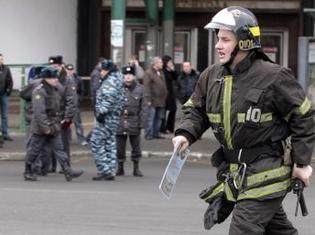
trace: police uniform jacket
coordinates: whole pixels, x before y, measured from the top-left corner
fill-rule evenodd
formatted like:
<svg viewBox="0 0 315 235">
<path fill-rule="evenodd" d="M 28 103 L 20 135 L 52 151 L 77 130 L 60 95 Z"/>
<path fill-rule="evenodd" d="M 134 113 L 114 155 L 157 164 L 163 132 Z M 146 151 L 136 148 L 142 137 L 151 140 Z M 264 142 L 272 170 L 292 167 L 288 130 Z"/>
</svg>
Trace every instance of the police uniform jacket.
<svg viewBox="0 0 315 235">
<path fill-rule="evenodd" d="M 67 72 L 63 69 L 62 69 L 58 78 L 58 79 L 60 83 L 64 88 L 64 92 L 60 92 L 62 93 L 61 100 L 61 115 L 62 119 L 69 119 L 71 120 L 73 118 L 76 111 L 77 103 L 77 98 L 76 85 L 74 80 L 72 79 L 68 79 L 66 73 Z"/>
<path fill-rule="evenodd" d="M 44 79 L 39 86 L 35 88 L 32 94 L 32 105 L 33 113 L 31 125 L 32 133 L 40 135 L 45 135 L 48 133 L 53 134 L 57 134 L 60 130 L 60 124 L 61 118 L 60 114 L 61 100 L 60 92 L 57 87 L 50 86 Z"/>
<path fill-rule="evenodd" d="M 118 124 L 119 124 L 120 115 L 125 98 L 123 86 L 124 83 L 123 79 L 123 75 L 119 72 L 112 72 L 105 76 L 102 80 L 101 87 L 97 90 L 96 95 L 95 113 L 97 118 L 96 127 L 105 128 L 112 130 L 116 133 Z"/>
<path fill-rule="evenodd" d="M 268 146 L 280 147 L 278 143 L 291 135 L 292 149 L 291 155 L 294 163 L 306 165 L 310 164 L 315 138 L 314 116 L 310 101 L 306 98 L 303 90 L 299 85 L 289 69 L 261 59 L 255 52 L 252 52 L 231 72 L 221 65 L 210 65 L 201 75 L 193 94 L 183 107 L 184 117 L 180 127 L 176 131 L 176 135 L 180 134 L 186 136 L 191 144 L 199 138 L 205 130 L 211 127 L 216 138 L 223 147 L 224 156 L 231 156 L 235 159 L 228 158 L 228 162 L 237 163 L 249 161 L 247 168 L 244 193 L 239 195 L 237 199 L 254 198 L 265 198 L 285 195 L 290 183 L 290 167 L 285 169 L 281 155 L 281 151 L 268 151 Z"/>
<path fill-rule="evenodd" d="M 126 96 L 122 111 L 121 113 L 119 126 L 117 131 L 117 135 L 139 135 L 142 127 L 144 118 L 143 115 L 143 86 L 137 82 L 135 81 L 129 86 L 125 85 L 124 87 L 125 91 L 125 96 Z"/>
</svg>

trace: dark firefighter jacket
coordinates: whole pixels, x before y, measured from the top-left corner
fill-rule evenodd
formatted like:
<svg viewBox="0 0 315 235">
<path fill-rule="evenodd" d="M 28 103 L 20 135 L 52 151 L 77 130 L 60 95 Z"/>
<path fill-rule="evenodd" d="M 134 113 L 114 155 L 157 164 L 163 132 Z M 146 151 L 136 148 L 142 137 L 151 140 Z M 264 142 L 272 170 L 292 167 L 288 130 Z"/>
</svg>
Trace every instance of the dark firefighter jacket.
<svg viewBox="0 0 315 235">
<path fill-rule="evenodd" d="M 310 164 L 315 138 L 315 127 L 313 111 L 311 107 L 311 103 L 306 97 L 303 90 L 292 75 L 290 70 L 279 65 L 268 62 L 259 58 L 253 51 L 230 73 L 221 65 L 210 65 L 201 75 L 193 94 L 183 107 L 184 117 L 175 134 L 186 136 L 191 144 L 199 138 L 205 130 L 211 127 L 216 138 L 223 147 L 224 157 L 229 156 L 228 161 L 231 175 L 236 175 L 241 162 L 247 162 L 246 176 L 237 195 L 232 196 L 224 182 L 214 189 L 213 196 L 220 191 L 225 191 L 228 198 L 232 200 L 273 198 L 285 195 L 290 185 L 291 166 L 285 166 L 281 157 L 283 153 L 279 150 L 280 142 L 291 135 L 292 149 L 291 155 L 294 163 L 303 164 Z M 275 145 L 275 151 L 272 150 Z"/>
</svg>

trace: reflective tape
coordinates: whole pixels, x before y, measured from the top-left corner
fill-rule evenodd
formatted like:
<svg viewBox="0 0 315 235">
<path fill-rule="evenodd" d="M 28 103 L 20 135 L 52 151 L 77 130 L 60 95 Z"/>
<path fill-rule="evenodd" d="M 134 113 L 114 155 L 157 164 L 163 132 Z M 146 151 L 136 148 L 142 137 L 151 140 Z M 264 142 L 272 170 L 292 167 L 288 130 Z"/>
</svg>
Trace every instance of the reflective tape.
<svg viewBox="0 0 315 235">
<path fill-rule="evenodd" d="M 186 107 L 194 107 L 193 101 L 189 98 L 187 102 L 182 106 Z"/>
<path fill-rule="evenodd" d="M 217 113 L 209 113 L 207 114 L 210 122 L 213 123 L 221 123 L 221 114 Z"/>
<path fill-rule="evenodd" d="M 260 187 L 251 189 L 244 192 L 241 192 L 238 197 L 237 200 L 250 199 L 256 199 L 273 194 L 279 192 L 288 190 L 288 187 L 289 189 L 291 183 L 291 179 L 288 179 L 286 180 L 272 184 L 265 186 Z"/>
<path fill-rule="evenodd" d="M 289 166 L 281 166 L 281 167 L 269 170 L 262 172 L 246 177 L 247 187 L 249 187 L 253 185 L 258 184 L 274 179 L 280 178 L 284 176 L 288 176 L 289 177 L 291 173 L 291 167 Z"/>
<path fill-rule="evenodd" d="M 260 36 L 260 28 L 257 26 L 253 27 L 250 27 L 249 29 L 253 36 L 256 36 L 254 37 Z"/>
<path fill-rule="evenodd" d="M 233 149 L 231 134 L 231 105 L 232 89 L 233 81 L 232 76 L 225 76 L 224 79 L 224 87 L 223 106 L 223 122 L 225 133 L 224 133 L 227 146 L 228 149 Z"/>
</svg>

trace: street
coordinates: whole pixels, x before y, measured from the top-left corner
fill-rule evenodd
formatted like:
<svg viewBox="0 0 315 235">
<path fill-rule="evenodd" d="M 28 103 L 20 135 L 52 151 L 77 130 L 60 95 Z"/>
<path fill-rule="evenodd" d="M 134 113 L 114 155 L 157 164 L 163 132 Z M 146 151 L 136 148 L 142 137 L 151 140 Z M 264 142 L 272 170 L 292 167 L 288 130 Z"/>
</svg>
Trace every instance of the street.
<svg viewBox="0 0 315 235">
<path fill-rule="evenodd" d="M 51 174 L 47 177 L 40 177 L 38 182 L 24 182 L 22 175 L 24 165 L 23 161 L 0 161 L 0 196 L 1 200 L 0 207 L 0 235 L 22 235 L 82 234 L 131 235 L 135 234 L 140 235 L 215 234 L 228 234 L 230 218 L 222 224 L 215 226 L 210 232 L 203 229 L 203 214 L 208 205 L 198 198 L 199 192 L 214 182 L 215 169 L 211 167 L 204 161 L 188 161 L 184 167 L 181 175 L 177 183 L 173 197 L 169 200 L 165 199 L 159 191 L 158 186 L 167 163 L 167 158 L 151 158 L 143 160 L 141 166 L 145 177 L 139 178 L 131 176 L 132 168 L 130 161 L 126 165 L 126 176 L 118 177 L 112 182 L 94 182 L 90 179 L 95 175 L 95 166 L 91 159 L 87 156 L 73 160 L 73 169 L 83 168 L 85 172 L 83 176 L 70 182 L 66 182 L 62 174 Z M 293 223 L 299 230 L 302 235 L 309 235 L 314 234 L 313 227 L 315 208 L 314 198 L 315 194 L 314 180 L 311 187 L 304 192 L 309 212 L 308 217 L 294 217 L 296 198 L 292 193 L 285 199 L 284 207 Z"/>
</svg>

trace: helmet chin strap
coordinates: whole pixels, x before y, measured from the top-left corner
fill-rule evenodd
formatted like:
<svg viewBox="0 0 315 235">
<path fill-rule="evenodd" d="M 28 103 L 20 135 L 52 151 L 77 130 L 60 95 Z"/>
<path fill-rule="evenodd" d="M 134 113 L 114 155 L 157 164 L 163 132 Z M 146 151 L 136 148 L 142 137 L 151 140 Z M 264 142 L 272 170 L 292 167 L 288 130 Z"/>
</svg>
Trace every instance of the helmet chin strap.
<svg viewBox="0 0 315 235">
<path fill-rule="evenodd" d="M 239 48 L 237 44 L 231 54 L 230 58 L 224 65 L 223 63 L 224 68 L 225 66 L 227 70 L 228 69 L 229 72 L 231 68 L 230 68 L 236 56 L 239 51 Z"/>
</svg>

